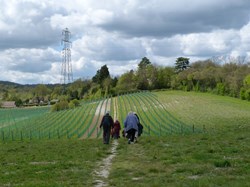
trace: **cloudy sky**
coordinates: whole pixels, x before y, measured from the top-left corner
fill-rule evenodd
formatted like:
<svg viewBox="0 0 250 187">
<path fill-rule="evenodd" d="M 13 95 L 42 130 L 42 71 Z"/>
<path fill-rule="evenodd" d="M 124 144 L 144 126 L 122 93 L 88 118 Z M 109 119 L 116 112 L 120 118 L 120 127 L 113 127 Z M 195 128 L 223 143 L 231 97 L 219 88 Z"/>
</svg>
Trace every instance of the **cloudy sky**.
<svg viewBox="0 0 250 187">
<path fill-rule="evenodd" d="M 136 69 L 139 62 L 145 56 L 149 58 L 152 63 L 165 66 L 174 66 L 176 58 L 182 56 L 190 58 L 191 62 L 210 58 L 214 56 L 226 55 L 239 56 L 250 56 L 250 0 L 145 0 L 44 0 L 0 0 L 0 80 L 9 81 L 23 84 L 46 83 L 60 83 L 62 58 L 61 53 L 62 47 L 61 42 L 63 29 L 70 28 L 72 45 L 71 52 L 73 75 L 74 79 L 81 78 L 92 78 L 100 67 L 106 64 L 112 75 L 119 75 L 131 69 Z"/>
</svg>

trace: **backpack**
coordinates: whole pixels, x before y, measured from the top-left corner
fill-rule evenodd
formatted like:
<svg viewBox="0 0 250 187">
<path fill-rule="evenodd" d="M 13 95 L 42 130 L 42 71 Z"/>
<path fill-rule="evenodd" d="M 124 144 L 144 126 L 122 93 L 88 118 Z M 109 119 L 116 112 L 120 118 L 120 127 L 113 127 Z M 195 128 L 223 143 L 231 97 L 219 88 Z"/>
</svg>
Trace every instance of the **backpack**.
<svg viewBox="0 0 250 187">
<path fill-rule="evenodd" d="M 143 132 L 143 126 L 140 122 L 138 125 L 138 136 L 140 136 Z"/>
</svg>

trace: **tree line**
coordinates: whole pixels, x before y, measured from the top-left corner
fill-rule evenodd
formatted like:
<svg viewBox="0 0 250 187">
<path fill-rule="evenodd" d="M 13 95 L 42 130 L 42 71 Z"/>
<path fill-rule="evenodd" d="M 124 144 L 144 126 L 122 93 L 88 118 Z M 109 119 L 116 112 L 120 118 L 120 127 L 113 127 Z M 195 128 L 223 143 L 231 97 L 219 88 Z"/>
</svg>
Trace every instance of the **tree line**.
<svg viewBox="0 0 250 187">
<path fill-rule="evenodd" d="M 143 57 L 135 70 L 131 70 L 119 76 L 115 77 L 111 76 L 107 65 L 102 66 L 91 79 L 78 79 L 71 83 L 66 85 L 57 84 L 55 85 L 48 84 L 50 85 L 41 84 L 30 86 L 11 84 L 0 84 L 0 96 L 2 101 L 14 100 L 18 106 L 37 104 L 41 105 L 56 102 L 59 100 L 70 103 L 73 99 L 75 104 L 70 106 L 79 105 L 79 103 L 75 101 L 80 99 L 91 100 L 116 95 L 133 91 L 146 90 L 167 89 L 202 92 L 210 92 L 215 94 L 234 97 L 250 101 L 250 63 L 246 64 L 232 62 L 221 65 L 209 60 L 199 61 L 189 64 L 189 58 L 181 57 L 177 58 L 174 66 L 160 66 L 152 63 L 147 57 Z M 63 106 L 67 108 L 68 106 L 64 104 Z"/>
</svg>

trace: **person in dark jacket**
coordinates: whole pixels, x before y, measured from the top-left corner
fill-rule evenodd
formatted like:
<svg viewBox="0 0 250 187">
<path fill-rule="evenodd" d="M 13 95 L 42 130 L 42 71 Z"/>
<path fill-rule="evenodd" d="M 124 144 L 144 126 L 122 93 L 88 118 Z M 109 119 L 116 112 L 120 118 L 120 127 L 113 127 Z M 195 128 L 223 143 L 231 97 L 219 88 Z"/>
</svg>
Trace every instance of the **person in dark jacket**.
<svg viewBox="0 0 250 187">
<path fill-rule="evenodd" d="M 108 110 L 104 116 L 103 116 L 100 126 L 101 129 L 103 126 L 103 143 L 105 144 L 109 144 L 111 130 L 114 126 L 114 123 L 112 118 L 109 113 L 109 111 Z"/>
<path fill-rule="evenodd" d="M 136 131 L 138 131 L 138 120 L 136 116 L 135 116 L 133 112 L 129 112 L 124 122 L 125 132 L 127 133 L 128 141 L 129 145 L 132 141 L 133 144 L 134 140 Z"/>
</svg>

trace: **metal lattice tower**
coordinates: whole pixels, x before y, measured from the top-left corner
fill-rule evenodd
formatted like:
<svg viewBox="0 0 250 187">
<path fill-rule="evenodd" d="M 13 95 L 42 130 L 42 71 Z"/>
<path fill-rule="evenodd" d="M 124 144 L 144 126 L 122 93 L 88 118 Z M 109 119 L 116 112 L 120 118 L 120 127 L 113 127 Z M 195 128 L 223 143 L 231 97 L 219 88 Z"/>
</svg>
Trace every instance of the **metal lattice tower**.
<svg viewBox="0 0 250 187">
<path fill-rule="evenodd" d="M 62 32 L 62 37 L 61 44 L 63 45 L 62 54 L 62 59 L 61 76 L 61 84 L 65 84 L 64 85 L 73 81 L 72 65 L 71 62 L 71 49 L 72 42 L 70 41 L 71 35 L 70 30 L 69 32 L 68 28 L 65 28 Z"/>
</svg>

